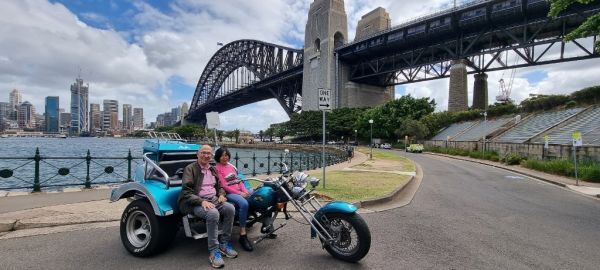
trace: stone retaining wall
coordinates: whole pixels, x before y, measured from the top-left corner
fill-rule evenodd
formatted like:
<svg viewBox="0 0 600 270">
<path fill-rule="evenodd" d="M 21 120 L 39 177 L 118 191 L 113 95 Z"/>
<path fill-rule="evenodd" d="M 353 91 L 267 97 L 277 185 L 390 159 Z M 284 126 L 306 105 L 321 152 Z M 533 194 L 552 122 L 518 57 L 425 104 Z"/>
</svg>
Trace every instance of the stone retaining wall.
<svg viewBox="0 0 600 270">
<path fill-rule="evenodd" d="M 494 150 L 501 156 L 505 156 L 512 153 L 517 153 L 532 159 L 573 159 L 573 147 L 569 145 L 549 145 L 549 149 L 544 149 L 544 144 L 520 143 L 508 143 L 488 142 L 485 149 Z M 472 151 L 479 150 L 483 150 L 483 142 L 467 141 L 424 141 L 424 147 L 437 147 L 462 149 Z M 577 154 L 579 159 L 588 159 L 600 161 L 600 146 L 594 146 L 589 145 L 581 147 L 577 147 Z"/>
</svg>

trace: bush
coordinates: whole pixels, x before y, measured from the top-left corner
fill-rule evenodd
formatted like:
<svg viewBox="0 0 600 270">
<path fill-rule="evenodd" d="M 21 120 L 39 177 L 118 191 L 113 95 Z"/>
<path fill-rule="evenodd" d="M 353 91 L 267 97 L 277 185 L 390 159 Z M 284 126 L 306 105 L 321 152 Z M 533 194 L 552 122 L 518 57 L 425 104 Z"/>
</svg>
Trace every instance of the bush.
<svg viewBox="0 0 600 270">
<path fill-rule="evenodd" d="M 523 164 L 524 167 L 549 173 L 561 175 L 571 177 L 575 177 L 575 167 L 573 161 L 567 160 L 552 160 L 548 161 L 544 160 L 526 160 Z M 591 182 L 600 182 L 600 163 L 596 161 L 583 161 L 580 163 L 578 163 L 578 175 L 580 179 Z"/>
<path fill-rule="evenodd" d="M 502 161 L 508 165 L 516 165 L 521 164 L 521 161 L 523 161 L 527 160 L 527 158 L 517 153 L 512 153 L 508 155 Z"/>
</svg>

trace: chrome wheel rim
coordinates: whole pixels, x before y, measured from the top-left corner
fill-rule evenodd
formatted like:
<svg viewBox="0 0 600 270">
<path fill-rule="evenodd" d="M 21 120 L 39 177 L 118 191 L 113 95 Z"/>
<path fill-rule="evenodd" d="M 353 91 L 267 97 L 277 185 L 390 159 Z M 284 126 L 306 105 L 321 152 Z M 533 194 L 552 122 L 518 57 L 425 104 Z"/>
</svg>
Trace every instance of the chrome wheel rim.
<svg viewBox="0 0 600 270">
<path fill-rule="evenodd" d="M 143 212 L 139 210 L 132 213 L 129 217 L 127 221 L 126 227 L 127 237 L 129 241 L 134 247 L 139 248 L 146 246 L 149 242 L 151 237 L 151 227 L 149 219 L 147 215 Z"/>
<path fill-rule="evenodd" d="M 335 218 L 330 221 L 330 233 L 334 241 L 331 247 L 341 254 L 348 255 L 355 253 L 359 246 L 359 241 L 357 233 L 352 224 L 347 221 L 339 218 Z"/>
</svg>

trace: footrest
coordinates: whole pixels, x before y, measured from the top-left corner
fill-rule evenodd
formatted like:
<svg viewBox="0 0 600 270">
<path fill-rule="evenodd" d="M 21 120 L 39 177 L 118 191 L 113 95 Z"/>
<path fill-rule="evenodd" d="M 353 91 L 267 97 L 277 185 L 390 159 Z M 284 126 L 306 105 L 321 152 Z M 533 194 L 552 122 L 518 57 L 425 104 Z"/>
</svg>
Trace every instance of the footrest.
<svg viewBox="0 0 600 270">
<path fill-rule="evenodd" d="M 186 236 L 191 238 L 198 239 L 207 238 L 208 234 L 205 228 L 205 231 L 201 233 L 196 230 L 191 224 L 194 223 L 200 223 L 200 222 L 204 223 L 204 220 L 192 214 L 188 214 L 188 215 L 183 216 L 182 221 L 185 233 Z M 218 232 L 219 235 L 222 234 L 222 230 L 219 229 Z"/>
</svg>

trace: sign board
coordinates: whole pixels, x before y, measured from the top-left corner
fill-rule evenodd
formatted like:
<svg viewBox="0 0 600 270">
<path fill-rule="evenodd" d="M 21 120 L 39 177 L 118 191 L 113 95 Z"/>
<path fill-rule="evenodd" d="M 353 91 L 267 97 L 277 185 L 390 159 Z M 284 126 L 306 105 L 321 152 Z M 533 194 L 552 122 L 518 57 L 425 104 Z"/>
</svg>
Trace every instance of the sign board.
<svg viewBox="0 0 600 270">
<path fill-rule="evenodd" d="M 318 87 L 319 97 L 318 103 L 319 105 L 319 110 L 326 111 L 328 111 L 332 109 L 331 106 L 331 92 L 329 89 L 319 88 Z"/>
<path fill-rule="evenodd" d="M 210 128 L 219 129 L 220 127 L 219 115 L 218 112 L 208 112 L 210 113 L 206 113 L 207 124 L 207 128 Z"/>
<path fill-rule="evenodd" d="M 544 148 L 547 149 L 549 148 L 549 137 L 550 136 L 546 135 L 544 137 Z"/>
<path fill-rule="evenodd" d="M 582 146 L 583 144 L 582 140 L 582 136 L 581 132 L 577 131 L 572 134 L 573 144 L 573 146 Z"/>
</svg>

